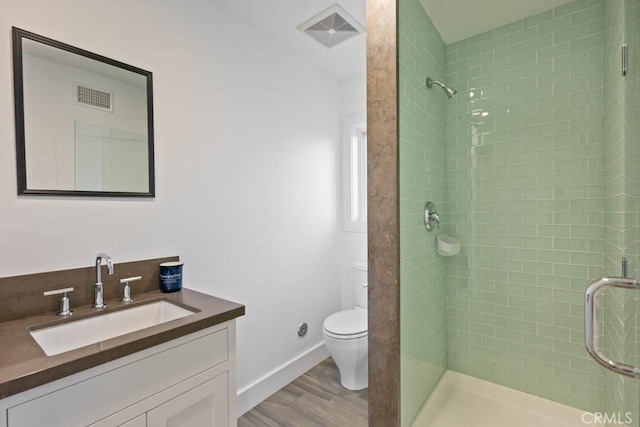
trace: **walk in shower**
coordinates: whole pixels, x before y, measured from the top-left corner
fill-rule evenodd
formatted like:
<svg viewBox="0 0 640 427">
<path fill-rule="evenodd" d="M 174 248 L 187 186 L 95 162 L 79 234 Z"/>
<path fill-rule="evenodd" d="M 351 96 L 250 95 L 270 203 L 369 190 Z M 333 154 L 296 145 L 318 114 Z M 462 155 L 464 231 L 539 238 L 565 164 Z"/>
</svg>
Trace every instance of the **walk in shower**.
<svg viewBox="0 0 640 427">
<path fill-rule="evenodd" d="M 638 212 L 640 152 L 640 0 L 577 0 L 446 45 L 420 0 L 398 0 L 398 69 L 400 308 L 400 418 L 402 426 L 411 426 L 417 418 L 437 423 L 437 414 L 425 416 L 425 403 L 436 395 L 450 372 L 457 380 L 467 378 L 479 388 L 496 385 L 567 406 L 575 411 L 602 414 L 607 424 L 640 426 L 640 380 L 612 373 L 595 362 L 585 350 L 584 299 L 588 284 L 602 277 L 620 277 L 622 257 L 628 261 L 628 276 L 638 276 Z M 639 291 L 605 290 L 599 305 L 599 348 L 614 360 L 640 367 Z M 435 239 L 444 233 L 460 241 L 461 251 L 452 257 L 438 254 Z M 425 204 L 430 201 L 437 210 L 440 228 L 425 229 Z M 628 45 L 628 71 L 623 72 L 622 47 Z M 598 425 L 592 415 L 582 418 L 583 425 Z M 472 401 L 458 411 L 472 411 Z M 480 416 L 476 426 L 485 426 Z"/>
</svg>

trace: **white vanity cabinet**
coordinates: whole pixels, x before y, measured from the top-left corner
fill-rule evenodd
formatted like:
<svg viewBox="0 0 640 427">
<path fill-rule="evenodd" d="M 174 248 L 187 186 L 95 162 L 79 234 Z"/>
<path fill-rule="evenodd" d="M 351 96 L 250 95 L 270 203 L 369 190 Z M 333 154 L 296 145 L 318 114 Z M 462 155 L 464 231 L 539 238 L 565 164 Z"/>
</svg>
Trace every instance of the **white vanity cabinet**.
<svg viewBox="0 0 640 427">
<path fill-rule="evenodd" d="M 228 400 L 227 386 L 228 376 L 224 373 L 167 402 L 148 412 L 146 422 L 148 427 L 177 427 L 224 426 L 229 425 Z"/>
<path fill-rule="evenodd" d="M 235 319 L 182 337 L 1 400 L 0 405 L 3 414 L 0 418 L 0 427 L 72 427 L 76 426 L 107 427 L 205 427 L 236 426 Z"/>
<path fill-rule="evenodd" d="M 147 412 L 121 424 L 122 419 L 133 412 L 126 410 L 91 425 L 91 427 L 191 427 L 230 426 L 228 372 L 223 372 L 183 393 L 179 394 L 171 399 L 160 404 Z"/>
</svg>

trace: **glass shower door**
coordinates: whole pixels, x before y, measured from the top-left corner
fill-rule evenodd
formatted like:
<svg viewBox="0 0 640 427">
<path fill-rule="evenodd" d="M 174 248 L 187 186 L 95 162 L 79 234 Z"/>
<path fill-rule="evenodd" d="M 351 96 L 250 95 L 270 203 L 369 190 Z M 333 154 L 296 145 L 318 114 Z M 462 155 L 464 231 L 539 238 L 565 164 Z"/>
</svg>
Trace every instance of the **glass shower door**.
<svg viewBox="0 0 640 427">
<path fill-rule="evenodd" d="M 628 277 L 638 278 L 638 219 L 638 202 L 640 194 L 639 157 L 640 130 L 638 101 L 640 72 L 639 68 L 640 40 L 640 3 L 636 0 L 605 0 L 604 39 L 604 133 L 606 146 L 605 155 L 603 197 L 603 273 L 607 276 L 622 276 L 620 264 L 624 257 L 628 262 Z M 640 367 L 640 341 L 638 315 L 640 294 L 637 290 L 613 289 L 603 292 L 600 310 L 602 316 L 600 346 L 603 352 L 612 359 L 636 367 Z M 618 424 L 640 426 L 640 380 L 606 370 L 604 376 L 605 408 L 604 415 L 617 418 Z"/>
<path fill-rule="evenodd" d="M 629 412 L 635 426 L 640 427 L 640 381 L 603 369 L 590 358 L 584 346 L 584 291 L 598 277 L 621 277 L 621 257 L 629 259 L 629 277 L 636 277 L 640 268 L 638 241 L 640 194 L 639 24 L 640 4 L 639 0 L 578 0 L 452 43 L 441 38 L 435 21 L 417 0 L 399 1 L 400 270 L 401 404 L 403 425 L 409 426 L 445 375 L 451 372 L 506 387 L 625 424 Z M 602 292 L 599 311 L 600 351 L 615 360 L 640 368 L 640 291 L 616 289 Z M 462 242 L 461 254 L 444 259 L 436 254 L 436 239 L 442 233 L 451 234 Z M 442 229 L 426 232 L 422 218 L 426 201 L 436 202 Z M 439 88 L 428 89 L 427 77 L 443 81 L 459 91 L 451 100 Z M 629 45 L 629 67 L 626 77 L 621 72 L 621 43 Z"/>
</svg>

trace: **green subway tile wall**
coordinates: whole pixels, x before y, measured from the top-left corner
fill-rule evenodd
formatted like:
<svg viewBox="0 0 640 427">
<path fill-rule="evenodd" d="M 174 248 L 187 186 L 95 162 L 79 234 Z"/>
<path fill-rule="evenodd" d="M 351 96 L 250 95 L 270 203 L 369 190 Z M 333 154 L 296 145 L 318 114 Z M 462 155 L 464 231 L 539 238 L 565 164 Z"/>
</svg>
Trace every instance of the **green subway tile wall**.
<svg viewBox="0 0 640 427">
<path fill-rule="evenodd" d="M 399 5 L 399 93 L 400 113 L 399 117 L 400 163 L 400 262 L 401 370 L 401 418 L 403 426 L 409 426 L 446 369 L 446 296 L 445 287 L 446 261 L 434 251 L 436 232 L 429 233 L 424 229 L 423 211 L 426 201 L 431 199 L 439 208 L 444 206 L 446 185 L 445 178 L 444 117 L 446 96 L 439 90 L 435 93 L 430 92 L 425 83 L 427 76 L 443 79 L 445 71 L 445 45 L 418 0 L 400 0 Z"/>
<path fill-rule="evenodd" d="M 590 282 L 603 276 L 603 209 L 605 154 L 603 88 L 604 0 L 580 0 L 447 46 L 446 53 L 446 82 L 460 91 L 457 97 L 446 104 L 446 203 L 442 213 L 446 231 L 461 239 L 463 252 L 447 261 L 448 368 L 582 409 L 604 411 L 604 370 L 589 358 L 584 348 L 583 292 Z"/>
</svg>

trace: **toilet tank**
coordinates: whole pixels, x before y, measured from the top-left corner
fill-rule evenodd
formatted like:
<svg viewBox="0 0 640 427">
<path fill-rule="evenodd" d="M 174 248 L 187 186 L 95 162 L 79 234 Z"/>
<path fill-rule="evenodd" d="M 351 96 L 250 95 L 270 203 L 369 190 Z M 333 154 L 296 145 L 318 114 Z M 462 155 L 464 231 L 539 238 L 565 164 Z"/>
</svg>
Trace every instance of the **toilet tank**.
<svg viewBox="0 0 640 427">
<path fill-rule="evenodd" d="M 368 288 L 363 287 L 364 284 L 368 283 L 368 278 L 367 265 L 366 260 L 352 263 L 352 283 L 353 295 L 356 305 L 363 308 L 368 308 Z"/>
</svg>

